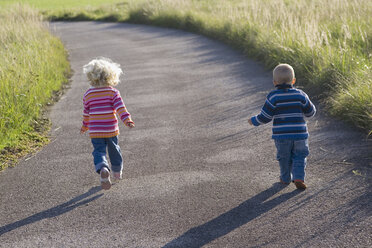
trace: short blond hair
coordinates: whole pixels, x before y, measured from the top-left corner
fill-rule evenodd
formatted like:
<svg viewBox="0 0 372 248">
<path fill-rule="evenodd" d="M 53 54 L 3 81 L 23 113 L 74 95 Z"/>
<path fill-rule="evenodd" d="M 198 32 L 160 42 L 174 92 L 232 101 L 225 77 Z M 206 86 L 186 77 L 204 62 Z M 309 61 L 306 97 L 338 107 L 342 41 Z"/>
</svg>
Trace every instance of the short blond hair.
<svg viewBox="0 0 372 248">
<path fill-rule="evenodd" d="M 290 84 L 293 80 L 295 77 L 294 69 L 288 64 L 280 64 L 276 66 L 273 71 L 273 81 L 279 84 Z"/>
<path fill-rule="evenodd" d="M 112 62 L 109 58 L 100 57 L 95 59 L 94 59 L 87 64 L 83 66 L 83 71 L 86 75 L 90 82 L 93 87 L 106 86 L 113 86 L 117 85 L 120 81 L 119 79 L 121 74 L 124 74 L 119 64 Z"/>
</svg>

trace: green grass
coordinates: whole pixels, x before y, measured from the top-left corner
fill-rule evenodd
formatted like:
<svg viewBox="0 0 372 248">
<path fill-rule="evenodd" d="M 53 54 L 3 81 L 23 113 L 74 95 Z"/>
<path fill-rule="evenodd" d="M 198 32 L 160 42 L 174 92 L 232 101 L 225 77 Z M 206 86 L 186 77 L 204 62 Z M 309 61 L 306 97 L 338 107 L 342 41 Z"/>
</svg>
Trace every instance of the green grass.
<svg viewBox="0 0 372 248">
<path fill-rule="evenodd" d="M 293 65 L 296 72 L 297 84 L 303 87 L 315 98 L 320 99 L 329 112 L 351 123 L 355 126 L 367 131 L 372 130 L 372 79 L 371 74 L 372 60 L 372 0 L 265 0 L 261 1 L 253 0 L 155 0 L 148 1 L 140 0 L 127 0 L 120 4 L 97 8 L 87 7 L 44 12 L 51 20 L 87 20 L 120 21 L 149 24 L 181 29 L 202 34 L 212 38 L 220 40 L 242 51 L 248 56 L 264 63 L 269 70 L 279 63 L 285 62 Z"/>
<path fill-rule="evenodd" d="M 54 94 L 60 90 L 67 77 L 69 70 L 67 55 L 61 42 L 49 33 L 47 25 L 37 11 L 25 6 L 16 5 L 10 8 L 1 9 L 0 14 L 0 108 L 0 170 L 7 166 L 9 162 L 43 144 L 47 141 L 45 133 L 48 128 L 48 120 L 42 116 L 46 106 L 52 103 Z"/>
<path fill-rule="evenodd" d="M 0 7 L 9 7 L 9 6 L 14 4 L 15 3 L 26 4 L 34 8 L 36 8 L 40 10 L 54 10 L 67 9 L 85 7 L 99 7 L 103 5 L 115 4 L 123 1 L 119 0 L 65 0 L 0 0 Z"/>
</svg>

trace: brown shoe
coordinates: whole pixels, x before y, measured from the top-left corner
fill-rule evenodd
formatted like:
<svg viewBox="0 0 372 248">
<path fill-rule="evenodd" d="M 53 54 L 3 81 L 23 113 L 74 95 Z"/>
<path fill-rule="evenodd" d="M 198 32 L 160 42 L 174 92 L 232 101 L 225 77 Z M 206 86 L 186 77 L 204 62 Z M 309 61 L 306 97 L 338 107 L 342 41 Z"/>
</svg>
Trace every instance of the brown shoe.
<svg viewBox="0 0 372 248">
<path fill-rule="evenodd" d="M 280 183 L 284 185 L 289 185 L 290 183 L 285 182 L 281 179 L 280 178 Z"/>
<path fill-rule="evenodd" d="M 297 189 L 305 190 L 307 187 L 305 183 L 303 182 L 305 181 L 299 180 L 294 180 L 294 183 Z"/>
</svg>

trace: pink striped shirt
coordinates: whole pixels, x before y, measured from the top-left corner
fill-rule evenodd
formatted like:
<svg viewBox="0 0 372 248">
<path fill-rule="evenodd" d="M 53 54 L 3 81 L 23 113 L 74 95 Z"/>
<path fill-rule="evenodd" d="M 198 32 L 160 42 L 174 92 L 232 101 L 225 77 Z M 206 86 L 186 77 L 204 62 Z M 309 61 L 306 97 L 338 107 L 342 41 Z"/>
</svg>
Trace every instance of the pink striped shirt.
<svg viewBox="0 0 372 248">
<path fill-rule="evenodd" d="M 130 113 L 127 110 L 118 90 L 112 87 L 102 87 L 100 88 L 92 88 L 88 89 L 83 98 L 84 109 L 83 114 L 83 130 L 89 130 L 90 138 L 107 138 L 117 136 L 119 133 L 118 121 L 116 113 L 124 123 L 126 125 L 133 122 L 131 119 Z"/>
</svg>

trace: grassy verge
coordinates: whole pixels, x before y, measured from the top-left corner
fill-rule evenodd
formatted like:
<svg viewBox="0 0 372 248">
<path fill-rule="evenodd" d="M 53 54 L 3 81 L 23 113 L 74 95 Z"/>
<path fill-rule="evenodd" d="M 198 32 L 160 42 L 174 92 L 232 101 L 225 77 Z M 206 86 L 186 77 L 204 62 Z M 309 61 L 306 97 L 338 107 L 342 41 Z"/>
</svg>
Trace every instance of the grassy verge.
<svg viewBox="0 0 372 248">
<path fill-rule="evenodd" d="M 72 0 L 1 0 L 0 3 L 0 7 L 8 7 L 14 4 L 15 2 L 21 4 L 26 4 L 34 8 L 41 10 L 55 10 L 66 9 L 86 7 L 99 7 L 103 5 L 113 4 L 122 2 L 122 0 L 78 0 L 80 1 Z"/>
<path fill-rule="evenodd" d="M 84 20 L 123 21 L 148 24 L 182 29 L 202 34 L 222 41 L 241 50 L 248 56 L 263 62 L 270 69 L 280 62 L 291 63 L 295 68 L 298 84 L 302 85 L 314 97 L 319 97 L 328 108 L 329 112 L 344 119 L 357 127 L 367 131 L 372 130 L 372 79 L 371 75 L 372 45 L 372 2 L 368 0 L 315 0 L 311 1 L 303 0 L 267 0 L 263 1 L 247 0 L 205 0 L 201 1 L 193 0 L 153 0 L 149 1 L 139 0 L 127 0 L 122 3 L 101 8 L 80 8 L 68 10 L 45 11 L 46 15 L 53 20 Z"/>
<path fill-rule="evenodd" d="M 26 6 L 15 5 L 10 8 L 0 9 L 0 16 L 0 110 L 0 171 L 20 157 L 48 142 L 45 134 L 49 126 L 49 120 L 42 115 L 45 107 L 53 102 L 53 98 L 65 82 L 69 71 L 69 66 L 64 48 L 60 41 L 48 32 L 47 24 L 43 22 L 39 12 Z"/>
</svg>

